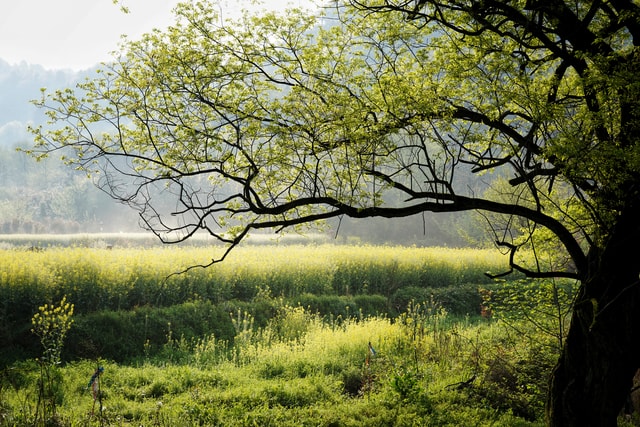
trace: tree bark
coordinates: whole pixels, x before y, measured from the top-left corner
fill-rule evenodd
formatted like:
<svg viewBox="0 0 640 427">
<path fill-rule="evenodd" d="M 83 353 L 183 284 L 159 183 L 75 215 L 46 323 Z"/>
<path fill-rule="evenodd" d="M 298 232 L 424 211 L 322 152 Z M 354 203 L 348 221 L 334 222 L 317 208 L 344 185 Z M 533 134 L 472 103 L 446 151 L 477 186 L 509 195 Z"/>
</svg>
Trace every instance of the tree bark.
<svg viewBox="0 0 640 427">
<path fill-rule="evenodd" d="M 635 196 L 634 201 L 625 208 L 608 241 L 600 253 L 589 253 L 590 267 L 575 304 L 568 336 L 560 358 L 552 377 L 547 404 L 547 424 L 553 427 L 560 426 L 601 427 L 614 426 L 630 392 L 634 375 L 640 364 L 640 286 L 639 282 L 640 262 L 637 246 L 640 241 L 640 203 Z"/>
</svg>

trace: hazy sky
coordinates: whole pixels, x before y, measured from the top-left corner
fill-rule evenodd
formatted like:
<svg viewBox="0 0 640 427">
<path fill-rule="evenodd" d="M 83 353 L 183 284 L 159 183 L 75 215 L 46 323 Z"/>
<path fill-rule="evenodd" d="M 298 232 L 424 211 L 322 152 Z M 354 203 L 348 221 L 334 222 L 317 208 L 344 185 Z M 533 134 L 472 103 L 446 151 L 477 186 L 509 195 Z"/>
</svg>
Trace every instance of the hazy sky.
<svg viewBox="0 0 640 427">
<path fill-rule="evenodd" d="M 22 0 L 8 1 L 4 0 L 0 13 L 0 58 L 14 65 L 23 61 L 33 64 L 39 64 L 49 69 L 70 69 L 79 70 L 88 68 L 102 61 L 108 61 L 111 57 L 110 52 L 116 49 L 122 34 L 126 34 L 131 39 L 154 28 L 164 28 L 173 21 L 172 10 L 179 0 L 123 0 L 119 2 L 130 9 L 129 15 L 122 13 L 118 5 L 114 5 L 112 0 Z M 243 8 L 248 8 L 251 3 L 247 0 L 223 0 L 219 2 L 224 13 L 232 14 Z M 265 0 L 265 6 L 281 8 L 288 3 L 296 6 L 309 4 L 311 0 Z"/>
</svg>

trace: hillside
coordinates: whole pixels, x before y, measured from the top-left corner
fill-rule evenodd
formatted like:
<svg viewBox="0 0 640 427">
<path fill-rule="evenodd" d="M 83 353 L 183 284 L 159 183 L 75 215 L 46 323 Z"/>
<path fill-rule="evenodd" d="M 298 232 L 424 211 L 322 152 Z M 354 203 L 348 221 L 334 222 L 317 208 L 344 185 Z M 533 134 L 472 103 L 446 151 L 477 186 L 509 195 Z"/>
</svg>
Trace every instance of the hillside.
<svg viewBox="0 0 640 427">
<path fill-rule="evenodd" d="M 77 79 L 82 78 L 80 74 L 72 71 L 54 70 L 46 70 L 42 66 L 23 63 L 13 66 L 0 58 L 0 146 L 4 147 L 14 145 L 28 140 L 29 136 L 26 131 L 26 124 L 31 123 L 42 123 L 44 119 L 43 114 L 32 106 L 29 101 L 39 97 L 41 88 L 45 87 L 53 89 L 72 85 Z"/>
</svg>

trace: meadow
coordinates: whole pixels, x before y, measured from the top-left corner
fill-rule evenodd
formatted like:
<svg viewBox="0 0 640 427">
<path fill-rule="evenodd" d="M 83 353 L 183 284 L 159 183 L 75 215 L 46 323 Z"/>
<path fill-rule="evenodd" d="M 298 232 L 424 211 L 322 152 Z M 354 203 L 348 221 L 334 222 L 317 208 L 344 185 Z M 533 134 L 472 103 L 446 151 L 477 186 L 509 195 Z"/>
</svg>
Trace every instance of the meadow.
<svg viewBox="0 0 640 427">
<path fill-rule="evenodd" d="M 0 425 L 50 425 L 73 426 L 95 425 L 346 426 L 542 425 L 546 382 L 557 354 L 556 338 L 522 317 L 489 315 L 487 295 L 510 287 L 490 280 L 485 273 L 505 271 L 508 259 L 495 250 L 372 246 L 304 245 L 268 245 L 239 246 L 223 263 L 175 274 L 195 265 L 207 264 L 220 248 L 209 246 L 171 247 L 103 247 L 87 246 L 7 247 L 0 250 L 0 328 L 2 375 L 0 382 Z M 45 340 L 33 333 L 32 319 L 39 310 L 55 329 L 64 321 L 74 320 L 59 345 L 60 363 L 49 363 Z M 98 366 L 103 367 L 95 400 L 86 383 Z M 74 307 L 72 316 L 60 317 L 65 308 L 52 309 L 63 298 Z M 508 306 L 496 304 L 493 309 L 508 311 Z"/>
</svg>

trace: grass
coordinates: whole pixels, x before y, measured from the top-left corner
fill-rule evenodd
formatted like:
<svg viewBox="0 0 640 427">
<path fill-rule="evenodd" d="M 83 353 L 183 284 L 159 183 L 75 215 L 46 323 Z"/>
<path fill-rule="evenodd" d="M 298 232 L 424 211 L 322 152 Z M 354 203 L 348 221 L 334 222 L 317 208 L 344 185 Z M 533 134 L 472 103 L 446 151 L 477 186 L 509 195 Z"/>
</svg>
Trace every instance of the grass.
<svg viewBox="0 0 640 427">
<path fill-rule="evenodd" d="M 497 321 L 479 318 L 479 287 L 492 286 L 484 272 L 506 270 L 506 258 L 491 250 L 320 245 L 264 245 L 239 247 L 222 263 L 207 269 L 193 269 L 181 275 L 170 275 L 191 265 L 209 262 L 219 248 L 203 246 L 179 247 L 150 247 L 50 246 L 40 252 L 16 247 L 0 250 L 0 338 L 5 356 L 11 354 L 0 375 L 0 426 L 56 425 L 181 426 L 204 425 L 239 426 L 379 426 L 540 425 L 547 377 L 555 358 L 548 337 L 533 330 L 517 335 Z M 63 364 L 43 368 L 36 360 L 39 342 L 30 332 L 31 318 L 41 305 L 59 302 L 64 297 L 75 306 L 74 322 L 64 345 Z M 100 380 L 100 398 L 95 402 L 85 386 L 98 365 L 105 368 Z M 44 389 L 45 377 L 59 379 Z M 38 408 L 48 408 L 46 419 Z"/>
<path fill-rule="evenodd" d="M 188 339 L 212 331 L 221 339 L 230 340 L 234 337 L 227 317 L 229 312 L 250 309 L 258 326 L 264 326 L 275 310 L 273 297 L 294 305 L 299 304 L 325 316 L 344 317 L 385 313 L 393 317 L 403 310 L 411 300 L 424 301 L 435 298 L 451 312 L 462 314 L 478 314 L 481 300 L 477 287 L 490 285 L 491 281 L 484 275 L 484 271 L 503 271 L 506 267 L 506 258 L 495 251 L 463 249 L 367 246 L 302 245 L 261 245 L 238 247 L 224 262 L 206 269 L 196 268 L 179 275 L 171 275 L 190 266 L 208 262 L 220 248 L 212 247 L 141 247 L 131 248 L 51 247 L 41 251 L 18 249 L 0 249 L 0 360 L 34 356 L 34 341 L 29 331 L 31 317 L 40 305 L 58 301 L 64 297 L 75 306 L 77 321 L 75 329 L 70 332 L 70 354 L 83 357 L 106 357 L 121 361 L 140 351 L 140 344 L 148 339 L 154 348 L 158 346 L 170 321 L 178 336 L 184 334 Z M 118 335 L 126 347 L 111 352 L 105 341 L 113 341 Z M 192 325 L 181 319 L 193 319 Z"/>
<path fill-rule="evenodd" d="M 429 312 L 411 309 L 396 321 L 379 317 L 328 324 L 300 307 L 285 307 L 268 327 L 253 331 L 237 341 L 231 356 L 225 359 L 211 354 L 220 343 L 204 341 L 190 344 L 181 343 L 179 339 L 167 341 L 163 356 L 145 360 L 136 366 L 118 364 L 108 361 L 77 361 L 61 367 L 64 395 L 57 409 L 58 421 L 63 425 L 151 425 L 174 426 L 209 425 L 239 426 L 254 425 L 294 426 L 467 425 L 495 425 L 522 426 L 541 425 L 541 391 L 524 391 L 508 374 L 516 376 L 516 365 L 541 366 L 528 344 L 511 337 L 496 323 L 453 318 L 441 311 Z M 3 383 L 3 419 L 10 425 L 27 425 L 27 403 L 36 393 L 37 379 L 29 361 L 10 370 L 18 387 Z M 100 384 L 102 409 L 90 416 L 94 401 L 85 387 L 98 362 L 105 368 Z M 302 326 L 303 333 L 290 335 L 292 325 Z M 504 361 L 502 371 L 496 373 L 495 362 L 497 358 Z M 475 375 L 477 379 L 465 387 L 459 385 Z M 369 352 L 369 341 L 376 350 L 375 356 Z M 503 390 L 490 395 L 498 386 Z"/>
</svg>

